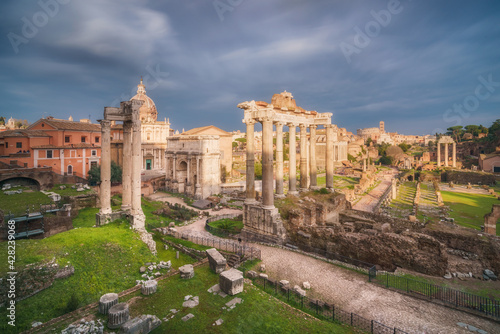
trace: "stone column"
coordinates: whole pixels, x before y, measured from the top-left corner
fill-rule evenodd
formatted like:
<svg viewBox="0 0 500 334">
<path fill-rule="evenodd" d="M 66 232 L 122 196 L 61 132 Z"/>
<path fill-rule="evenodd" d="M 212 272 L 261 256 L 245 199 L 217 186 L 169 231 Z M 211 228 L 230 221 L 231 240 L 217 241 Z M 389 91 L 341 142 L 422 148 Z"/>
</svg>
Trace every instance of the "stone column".
<svg viewBox="0 0 500 334">
<path fill-rule="evenodd" d="M 456 144 L 457 143 L 453 142 L 452 153 L 452 167 L 456 168 Z"/>
<path fill-rule="evenodd" d="M 131 177 L 132 169 L 131 153 L 132 137 L 132 123 L 129 121 L 123 121 L 123 157 L 122 184 L 122 203 L 121 210 L 131 210 L 131 204 L 132 200 L 131 193 L 132 181 Z"/>
<path fill-rule="evenodd" d="M 288 125 L 289 129 L 289 191 L 288 193 L 293 195 L 297 194 L 296 183 L 296 125 L 290 123 L 286 125 Z"/>
<path fill-rule="evenodd" d="M 438 141 L 437 146 L 437 166 L 439 167 L 441 163 L 441 154 L 440 147 L 441 145 Z"/>
<path fill-rule="evenodd" d="M 283 123 L 279 121 L 276 125 L 276 157 L 277 161 L 276 172 L 276 196 L 280 198 L 284 197 L 283 174 Z"/>
<path fill-rule="evenodd" d="M 111 157 L 110 153 L 111 147 L 111 121 L 107 120 L 100 120 L 101 128 L 101 136 L 102 140 L 101 147 L 101 171 L 100 198 L 100 202 L 101 206 L 100 211 L 101 214 L 109 214 L 112 212 L 111 207 Z"/>
<path fill-rule="evenodd" d="M 307 190 L 307 134 L 306 130 L 307 128 L 305 124 L 300 124 L 300 180 L 300 186 L 301 190 Z"/>
<path fill-rule="evenodd" d="M 255 160 L 254 137 L 254 127 L 255 121 L 251 119 L 246 121 L 247 128 L 246 135 L 247 152 L 246 157 L 246 198 L 245 203 L 255 203 Z"/>
<path fill-rule="evenodd" d="M 133 134 L 132 143 L 132 211 L 133 215 L 143 216 L 141 204 L 141 124 L 140 120 L 133 120 L 132 123 Z"/>
<path fill-rule="evenodd" d="M 273 125 L 271 117 L 265 117 L 262 121 L 262 129 L 263 127 L 262 136 L 263 136 L 262 141 L 262 196 L 263 200 L 262 201 L 264 209 L 274 209 L 273 178 Z"/>
<path fill-rule="evenodd" d="M 311 125 L 310 128 L 310 179 L 311 177 L 310 185 L 311 189 L 316 189 L 317 187 L 317 172 L 316 151 L 315 153 L 316 145 L 316 130 L 317 126 L 315 125 Z"/>
<path fill-rule="evenodd" d="M 332 124 L 327 124 L 326 126 L 325 124 L 326 132 L 326 188 L 332 190 L 333 190 L 333 176 L 334 172 L 333 151 L 333 132 L 334 128 Z"/>
<path fill-rule="evenodd" d="M 445 143 L 445 166 L 448 167 L 448 162 L 449 158 L 448 149 L 449 144 L 447 143 Z"/>
<path fill-rule="evenodd" d="M 174 181 L 178 180 L 176 178 L 176 172 L 177 162 L 177 158 L 175 154 L 173 156 L 173 167 L 172 165 L 173 173 L 173 181 Z"/>
<path fill-rule="evenodd" d="M 192 179 L 191 181 L 191 175 L 190 177 L 191 171 L 191 167 L 190 169 L 191 161 L 191 157 L 192 156 L 188 155 L 187 162 L 187 179 L 186 186 L 191 183 Z"/>
<path fill-rule="evenodd" d="M 363 159 L 363 171 L 366 171 L 367 167 L 366 169 L 367 165 L 366 167 L 366 160 L 368 159 L 364 158 Z"/>
</svg>

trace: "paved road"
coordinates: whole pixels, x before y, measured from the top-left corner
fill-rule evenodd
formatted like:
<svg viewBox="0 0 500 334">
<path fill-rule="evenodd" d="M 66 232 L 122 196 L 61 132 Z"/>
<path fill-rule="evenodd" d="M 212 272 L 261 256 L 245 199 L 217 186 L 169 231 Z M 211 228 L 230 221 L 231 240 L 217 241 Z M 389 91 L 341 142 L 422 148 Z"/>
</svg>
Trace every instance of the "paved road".
<svg viewBox="0 0 500 334">
<path fill-rule="evenodd" d="M 368 212 L 373 212 L 380 198 L 388 188 L 391 186 L 392 180 L 397 174 L 399 172 L 395 169 L 391 169 L 390 171 L 383 171 L 378 174 L 378 178 L 382 182 L 371 191 L 360 199 L 353 207 L 353 209 Z"/>
</svg>

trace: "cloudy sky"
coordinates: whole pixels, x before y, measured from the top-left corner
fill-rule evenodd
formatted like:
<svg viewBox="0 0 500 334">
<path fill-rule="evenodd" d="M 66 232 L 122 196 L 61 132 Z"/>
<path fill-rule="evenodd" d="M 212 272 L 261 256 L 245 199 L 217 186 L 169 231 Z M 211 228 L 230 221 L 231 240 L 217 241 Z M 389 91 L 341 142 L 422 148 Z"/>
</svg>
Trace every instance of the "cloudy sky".
<svg viewBox="0 0 500 334">
<path fill-rule="evenodd" d="M 0 97 L 2 101 L 0 115 L 34 121 L 45 116 L 100 119 L 105 106 L 114 106 L 134 95 L 142 74 L 148 94 L 155 102 L 161 119 L 168 117 L 174 128 L 179 130 L 212 124 L 227 130 L 243 130 L 242 111 L 236 107 L 238 103 L 251 100 L 270 101 L 273 94 L 286 90 L 292 92 L 298 104 L 306 109 L 333 113 L 333 123 L 352 131 L 358 128 L 378 126 L 379 120 L 385 120 L 386 130 L 407 134 L 433 133 L 455 125 L 482 124 L 487 126 L 500 117 L 500 1 L 424 1 L 242 0 L 177 0 L 173 1 L 121 0 L 56 0 L 26 1 L 4 0 L 0 2 Z"/>
</svg>

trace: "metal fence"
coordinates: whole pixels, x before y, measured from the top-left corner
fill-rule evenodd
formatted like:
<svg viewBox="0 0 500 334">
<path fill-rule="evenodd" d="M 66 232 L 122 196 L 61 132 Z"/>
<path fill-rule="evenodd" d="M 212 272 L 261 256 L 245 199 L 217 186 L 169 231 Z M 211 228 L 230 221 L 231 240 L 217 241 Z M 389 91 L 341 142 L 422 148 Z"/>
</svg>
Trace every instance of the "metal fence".
<svg viewBox="0 0 500 334">
<path fill-rule="evenodd" d="M 252 278 L 253 284 L 260 287 L 266 292 L 282 300 L 286 300 L 291 306 L 301 309 L 321 319 L 333 322 L 346 324 L 359 329 L 365 332 L 376 334 L 406 334 L 408 333 L 397 328 L 390 327 L 374 320 L 367 319 L 355 313 L 345 311 L 332 304 L 326 303 L 318 299 L 313 299 L 299 294 L 289 287 L 280 286 L 279 281 L 258 276 L 260 277 Z M 244 271 L 244 276 L 248 278 L 244 269 L 239 269 Z"/>
<path fill-rule="evenodd" d="M 245 243 L 231 240 L 227 240 L 218 238 L 210 238 L 188 234 L 181 233 L 177 232 L 167 231 L 167 235 L 170 235 L 176 238 L 181 239 L 187 240 L 200 245 L 216 248 L 227 252 L 231 252 L 239 255 L 243 255 L 247 257 L 251 260 L 256 259 L 261 259 L 261 253 L 260 249 L 250 246 L 246 245 Z"/>
<path fill-rule="evenodd" d="M 410 295 L 421 297 L 426 297 L 432 300 L 438 300 L 455 307 L 474 311 L 500 319 L 500 301 L 498 300 L 476 295 L 445 287 L 440 286 L 425 282 L 419 281 L 409 278 L 395 275 L 390 273 L 374 274 L 370 271 L 370 280 L 383 285 L 388 288 L 393 288 L 404 291 Z"/>
</svg>

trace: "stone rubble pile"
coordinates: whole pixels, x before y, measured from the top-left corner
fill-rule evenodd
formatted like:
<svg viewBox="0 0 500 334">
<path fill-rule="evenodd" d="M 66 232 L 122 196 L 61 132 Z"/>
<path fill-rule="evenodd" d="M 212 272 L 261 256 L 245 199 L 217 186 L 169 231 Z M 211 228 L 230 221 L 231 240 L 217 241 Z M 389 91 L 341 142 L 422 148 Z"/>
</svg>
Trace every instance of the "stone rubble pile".
<svg viewBox="0 0 500 334">
<path fill-rule="evenodd" d="M 61 331 L 61 334 L 81 334 L 85 333 L 92 334 L 103 334 L 104 330 L 104 326 L 99 319 L 96 321 L 85 321 L 83 318 L 78 325 L 71 324 L 66 328 Z"/>
</svg>

